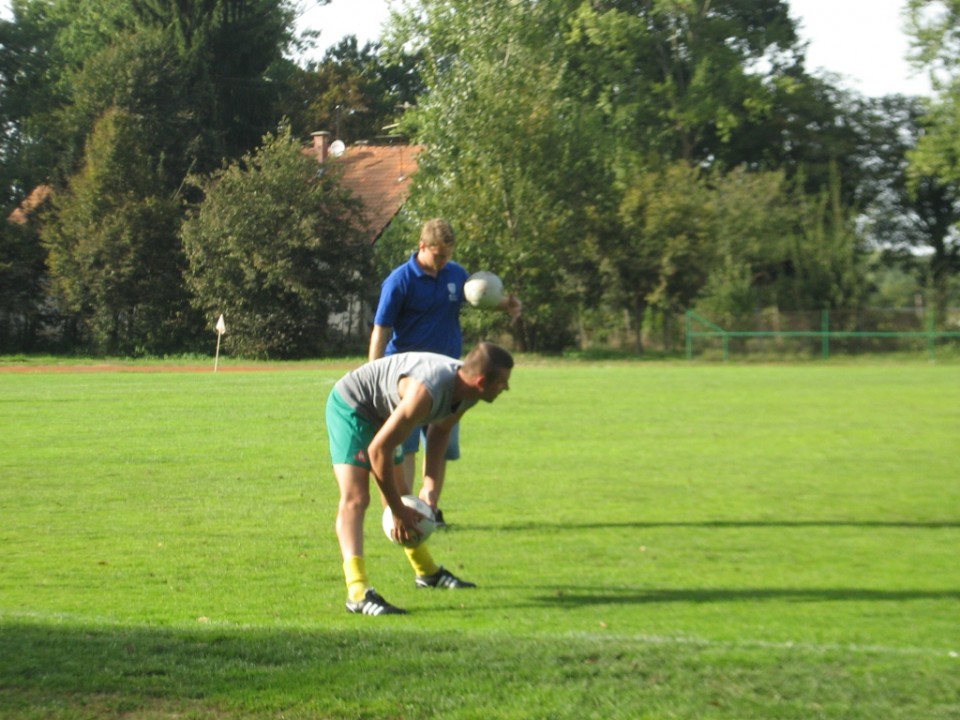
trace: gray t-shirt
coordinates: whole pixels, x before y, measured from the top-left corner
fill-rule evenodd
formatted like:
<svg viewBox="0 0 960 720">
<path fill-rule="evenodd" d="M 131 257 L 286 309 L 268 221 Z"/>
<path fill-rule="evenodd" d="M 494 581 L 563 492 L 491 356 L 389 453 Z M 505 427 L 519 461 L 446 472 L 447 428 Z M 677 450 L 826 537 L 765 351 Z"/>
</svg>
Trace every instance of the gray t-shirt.
<svg viewBox="0 0 960 720">
<path fill-rule="evenodd" d="M 464 408 L 469 408 L 476 404 L 477 400 L 463 400 L 454 407 L 453 400 L 457 370 L 462 365 L 462 361 L 438 354 L 426 352 L 408 352 L 387 356 L 368 363 L 347 374 L 337 382 L 334 388 L 346 403 L 356 410 L 357 414 L 374 423 L 380 424 L 390 416 L 400 403 L 399 382 L 403 377 L 411 377 L 424 385 L 432 397 L 432 406 L 429 416 L 422 421 L 424 425 L 447 417 Z"/>
</svg>

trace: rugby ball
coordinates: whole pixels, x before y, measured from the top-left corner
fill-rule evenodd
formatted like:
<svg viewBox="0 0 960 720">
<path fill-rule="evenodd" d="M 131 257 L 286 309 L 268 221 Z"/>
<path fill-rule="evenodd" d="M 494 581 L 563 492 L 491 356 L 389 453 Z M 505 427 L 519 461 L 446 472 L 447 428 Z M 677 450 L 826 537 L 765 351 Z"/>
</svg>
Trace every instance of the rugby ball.
<svg viewBox="0 0 960 720">
<path fill-rule="evenodd" d="M 464 286 L 465 298 L 470 305 L 477 308 L 488 309 L 498 307 L 503 296 L 503 286 L 499 277 L 493 273 L 480 270 L 469 277 Z"/>
<path fill-rule="evenodd" d="M 416 525 L 421 533 L 418 540 L 402 543 L 405 547 L 416 547 L 426 541 L 436 528 L 434 513 L 428 504 L 415 495 L 405 495 L 401 498 L 404 505 L 414 510 L 423 516 Z M 399 544 L 393 537 L 394 520 L 392 510 L 388 506 L 383 509 L 382 526 L 385 534 L 390 541 Z"/>
</svg>

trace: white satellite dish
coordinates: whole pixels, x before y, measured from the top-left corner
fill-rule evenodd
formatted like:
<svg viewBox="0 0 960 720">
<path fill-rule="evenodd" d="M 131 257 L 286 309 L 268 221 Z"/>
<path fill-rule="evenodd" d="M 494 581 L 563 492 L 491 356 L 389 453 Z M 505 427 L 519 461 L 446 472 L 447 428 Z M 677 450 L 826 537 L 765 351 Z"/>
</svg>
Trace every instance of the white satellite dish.
<svg viewBox="0 0 960 720">
<path fill-rule="evenodd" d="M 334 157 L 340 157 L 345 151 L 345 144 L 340 140 L 336 140 L 332 142 L 329 148 L 329 154 Z"/>
</svg>

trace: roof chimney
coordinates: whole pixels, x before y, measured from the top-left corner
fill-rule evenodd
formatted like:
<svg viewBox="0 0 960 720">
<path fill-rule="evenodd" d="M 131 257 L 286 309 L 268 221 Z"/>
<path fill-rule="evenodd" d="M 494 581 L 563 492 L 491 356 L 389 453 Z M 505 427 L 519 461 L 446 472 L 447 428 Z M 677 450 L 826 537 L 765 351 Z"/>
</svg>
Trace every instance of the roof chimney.
<svg viewBox="0 0 960 720">
<path fill-rule="evenodd" d="M 330 139 L 331 133 L 327 131 L 318 131 L 311 134 L 313 141 L 313 147 L 319 162 L 324 163 L 327 158 L 330 145 Z"/>
</svg>

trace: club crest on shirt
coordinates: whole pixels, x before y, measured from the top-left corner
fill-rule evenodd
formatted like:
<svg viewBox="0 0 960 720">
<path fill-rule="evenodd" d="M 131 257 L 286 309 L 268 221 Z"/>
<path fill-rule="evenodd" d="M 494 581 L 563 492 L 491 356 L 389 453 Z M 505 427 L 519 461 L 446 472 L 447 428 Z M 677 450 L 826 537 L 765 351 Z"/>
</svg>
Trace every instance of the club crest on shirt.
<svg viewBox="0 0 960 720">
<path fill-rule="evenodd" d="M 447 285 L 449 295 L 449 299 L 451 302 L 455 302 L 458 300 L 457 289 L 456 283 L 450 281 Z"/>
</svg>

